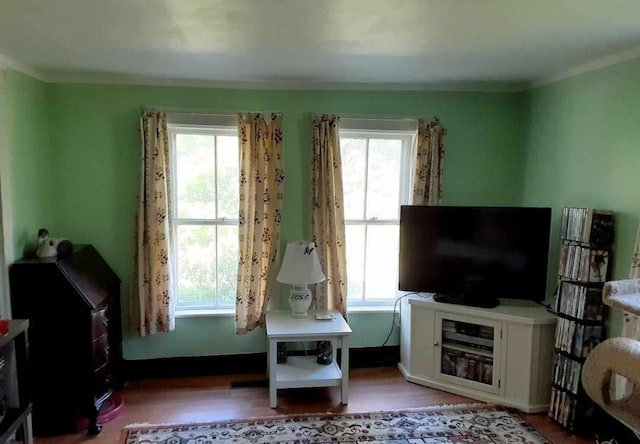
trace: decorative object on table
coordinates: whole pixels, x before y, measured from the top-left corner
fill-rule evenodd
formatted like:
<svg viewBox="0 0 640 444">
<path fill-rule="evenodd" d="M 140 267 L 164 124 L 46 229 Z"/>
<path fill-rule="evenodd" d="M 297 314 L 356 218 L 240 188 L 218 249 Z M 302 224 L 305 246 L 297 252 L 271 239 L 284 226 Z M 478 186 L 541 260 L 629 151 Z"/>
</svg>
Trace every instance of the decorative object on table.
<svg viewBox="0 0 640 444">
<path fill-rule="evenodd" d="M 336 319 L 336 314 L 332 312 L 324 311 L 320 311 L 316 310 L 315 317 L 316 320 L 326 320 L 328 321 Z"/>
<path fill-rule="evenodd" d="M 317 363 L 323 365 L 330 365 L 333 361 L 333 348 L 331 342 L 326 340 L 324 341 L 318 341 L 317 350 L 318 348 L 317 357 Z"/>
<path fill-rule="evenodd" d="M 286 343 L 282 342 L 277 344 L 277 363 L 279 364 L 286 363 L 287 361 L 287 348 Z"/>
<path fill-rule="evenodd" d="M 317 444 L 331 442 L 410 442 L 451 444 L 464 442 L 505 444 L 509 443 L 546 444 L 550 443 L 519 415 L 508 410 L 484 404 L 460 404 L 451 406 L 433 406 L 414 410 L 349 414 L 315 414 L 244 420 L 230 420 L 201 424 L 149 425 L 133 425 L 125 428 L 121 442 L 125 444 L 193 442 L 197 437 L 204 442 L 240 442 L 256 444 L 283 442 L 304 442 L 308 444 Z"/>
<path fill-rule="evenodd" d="M 312 242 L 295 242 L 288 243 L 280 270 L 277 276 L 277 281 L 283 283 L 293 285 L 288 298 L 291 309 L 291 316 L 297 318 L 305 318 L 308 316 L 307 311 L 311 305 L 312 301 L 311 291 L 308 289 L 307 285 L 321 282 L 325 280 L 325 276 L 322 271 L 314 243 Z"/>
<path fill-rule="evenodd" d="M 72 253 L 73 248 L 72 244 L 69 240 L 62 238 L 51 238 L 47 229 L 41 228 L 38 232 L 38 245 L 35 253 L 37 257 L 41 258 L 56 257 L 60 258 L 65 257 Z"/>
<path fill-rule="evenodd" d="M 7 320 L 0 320 L 0 335 L 5 335 L 8 333 L 9 329 L 9 321 Z"/>
</svg>

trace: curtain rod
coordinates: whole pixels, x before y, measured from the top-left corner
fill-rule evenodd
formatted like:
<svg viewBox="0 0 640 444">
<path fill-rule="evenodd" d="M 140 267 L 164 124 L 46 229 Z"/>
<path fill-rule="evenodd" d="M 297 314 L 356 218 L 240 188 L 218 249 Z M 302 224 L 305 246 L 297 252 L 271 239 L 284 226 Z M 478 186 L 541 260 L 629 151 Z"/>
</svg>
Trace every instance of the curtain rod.
<svg viewBox="0 0 640 444">
<path fill-rule="evenodd" d="M 285 115 L 282 111 L 262 110 L 215 110 L 200 108 L 159 107 L 145 106 L 144 109 L 152 110 L 169 113 L 189 114 L 200 115 L 224 115 L 233 116 L 244 113 L 257 113 L 268 114 L 275 113 Z M 308 111 L 307 113 L 312 115 L 327 114 L 333 114 L 346 119 L 372 120 L 399 120 L 416 121 L 422 119 L 429 119 L 424 116 L 401 116 L 383 115 L 377 116 L 339 113 Z M 435 115 L 431 118 L 438 118 Z"/>
<path fill-rule="evenodd" d="M 272 114 L 270 113 L 284 114 L 280 111 L 260 110 L 262 111 L 254 110 L 216 110 L 200 108 L 189 108 L 167 107 L 144 106 L 144 109 L 168 113 L 202 115 L 213 115 L 232 116 L 236 116 L 239 114 L 252 113 Z"/>
<path fill-rule="evenodd" d="M 346 119 L 369 120 L 373 121 L 376 120 L 394 120 L 399 121 L 397 120 L 416 121 L 420 119 L 416 117 L 403 117 L 405 116 L 400 117 L 382 116 L 379 117 L 369 116 L 351 115 L 345 114 L 335 114 L 342 118 Z"/>
<path fill-rule="evenodd" d="M 330 112 L 313 112 L 313 111 L 309 113 L 316 115 L 323 114 L 333 114 L 345 119 L 373 120 L 405 120 L 416 121 L 422 119 L 427 120 L 428 118 L 424 116 L 410 116 L 402 115 L 404 116 L 382 115 L 378 116 L 372 115 L 368 115 L 346 114 L 342 113 Z M 435 115 L 431 118 L 438 118 Z"/>
</svg>

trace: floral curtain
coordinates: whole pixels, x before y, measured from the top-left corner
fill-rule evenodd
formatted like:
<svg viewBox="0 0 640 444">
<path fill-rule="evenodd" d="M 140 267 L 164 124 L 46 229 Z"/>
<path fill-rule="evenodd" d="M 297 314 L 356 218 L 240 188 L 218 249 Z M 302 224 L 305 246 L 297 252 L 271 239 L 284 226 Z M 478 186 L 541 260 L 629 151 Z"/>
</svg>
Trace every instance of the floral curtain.
<svg viewBox="0 0 640 444">
<path fill-rule="evenodd" d="M 175 300 L 172 296 L 171 291 L 173 276 L 170 252 L 171 248 L 171 167 L 166 117 L 165 113 L 149 111 L 144 111 L 140 122 L 141 142 L 141 159 L 140 182 L 135 249 L 135 260 L 133 286 L 137 295 L 137 303 L 132 307 L 138 315 L 138 323 L 137 328 L 141 336 L 145 336 L 173 330 L 175 326 Z M 136 301 L 134 296 L 131 301 Z"/>
<path fill-rule="evenodd" d="M 443 165 L 445 149 L 444 147 L 447 130 L 441 126 L 440 121 L 436 118 L 428 122 L 419 119 L 418 128 L 416 156 L 412 202 L 415 205 L 437 205 L 441 204 L 442 188 Z"/>
<path fill-rule="evenodd" d="M 258 114 L 243 114 L 239 116 L 240 162 L 240 195 L 239 232 L 240 254 L 236 303 L 236 334 L 244 334 L 264 324 L 264 315 L 269 299 L 271 287 L 277 271 L 275 266 L 278 253 L 284 182 L 284 172 L 282 155 L 283 141 L 282 115 L 274 113 L 269 116 Z"/>
<path fill-rule="evenodd" d="M 345 231 L 343 199 L 342 171 L 338 130 L 339 118 L 333 115 L 321 115 L 314 118 L 312 122 L 313 129 L 312 150 L 311 192 L 311 221 L 312 239 L 316 244 L 320 262 L 327 277 L 326 281 L 316 285 L 315 295 L 318 310 L 334 309 L 340 311 L 346 319 L 346 284 L 347 280 L 346 267 Z"/>
</svg>

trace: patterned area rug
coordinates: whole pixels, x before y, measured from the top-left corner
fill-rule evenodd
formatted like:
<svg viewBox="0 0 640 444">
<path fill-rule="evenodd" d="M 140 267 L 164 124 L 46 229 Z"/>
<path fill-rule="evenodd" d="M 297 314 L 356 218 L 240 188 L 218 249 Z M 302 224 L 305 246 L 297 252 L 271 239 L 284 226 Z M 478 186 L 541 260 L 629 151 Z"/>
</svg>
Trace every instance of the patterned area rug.
<svg viewBox="0 0 640 444">
<path fill-rule="evenodd" d="M 504 409 L 483 405 L 460 405 L 433 407 L 413 410 L 354 414 L 340 414 L 287 416 L 259 419 L 215 422 L 206 424 L 129 426 L 123 430 L 123 443 L 128 444 L 201 444 L 213 443 L 236 444 L 266 444 L 275 443 L 284 444 L 359 443 L 410 444 L 507 443 L 549 443 L 536 430 L 516 414 Z"/>
</svg>

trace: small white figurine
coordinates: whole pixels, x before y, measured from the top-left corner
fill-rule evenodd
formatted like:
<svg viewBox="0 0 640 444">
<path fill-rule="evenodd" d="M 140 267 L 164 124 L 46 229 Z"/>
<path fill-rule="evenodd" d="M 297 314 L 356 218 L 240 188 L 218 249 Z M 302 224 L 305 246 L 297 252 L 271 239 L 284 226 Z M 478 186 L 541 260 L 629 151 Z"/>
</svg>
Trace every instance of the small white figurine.
<svg viewBox="0 0 640 444">
<path fill-rule="evenodd" d="M 62 238 L 50 238 L 48 230 L 42 227 L 38 232 L 38 246 L 36 250 L 36 256 L 40 258 L 56 257 L 62 257 L 72 252 L 72 245 L 69 240 Z"/>
</svg>

